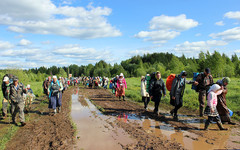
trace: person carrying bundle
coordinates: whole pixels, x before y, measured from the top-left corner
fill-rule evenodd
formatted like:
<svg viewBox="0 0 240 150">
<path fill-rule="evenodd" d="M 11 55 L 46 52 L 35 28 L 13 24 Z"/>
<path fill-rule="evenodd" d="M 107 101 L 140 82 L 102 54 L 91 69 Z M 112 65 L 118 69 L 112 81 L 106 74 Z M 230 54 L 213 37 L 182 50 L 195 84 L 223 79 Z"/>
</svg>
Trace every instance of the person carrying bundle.
<svg viewBox="0 0 240 150">
<path fill-rule="evenodd" d="M 204 130 L 207 130 L 209 125 L 214 121 L 215 122 L 216 122 L 220 130 L 228 130 L 227 128 L 223 128 L 221 120 L 216 107 L 218 102 L 217 97 L 218 94 L 219 96 L 222 92 L 222 88 L 217 84 L 215 84 L 211 86 L 208 92 L 207 99 L 207 107 L 206 107 L 204 112 L 208 117 L 207 121 L 206 119 Z"/>
</svg>

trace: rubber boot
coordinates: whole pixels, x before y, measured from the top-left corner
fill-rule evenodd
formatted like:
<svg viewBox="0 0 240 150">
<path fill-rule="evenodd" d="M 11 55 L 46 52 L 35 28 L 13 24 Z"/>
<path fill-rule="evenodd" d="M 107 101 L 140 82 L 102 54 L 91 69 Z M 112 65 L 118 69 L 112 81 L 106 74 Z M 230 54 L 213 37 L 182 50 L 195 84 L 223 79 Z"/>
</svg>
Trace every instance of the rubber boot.
<svg viewBox="0 0 240 150">
<path fill-rule="evenodd" d="M 121 96 L 119 96 L 119 101 L 121 101 Z"/>
<path fill-rule="evenodd" d="M 58 107 L 58 111 L 60 114 L 61 111 L 61 107 Z"/>
<path fill-rule="evenodd" d="M 173 108 L 170 112 L 170 113 L 173 117 L 174 111 L 174 110 Z"/>
<path fill-rule="evenodd" d="M 125 101 L 125 96 L 123 96 L 123 101 Z"/>
<path fill-rule="evenodd" d="M 199 111 L 199 116 L 202 117 L 203 117 L 203 111 L 204 113 L 203 107 L 200 106 Z"/>
<path fill-rule="evenodd" d="M 205 125 L 204 130 L 208 130 L 208 125 L 209 127 L 210 123 L 208 120 L 205 122 Z"/>
<path fill-rule="evenodd" d="M 57 114 L 57 110 L 55 108 L 54 111 L 54 115 Z"/>
<path fill-rule="evenodd" d="M 219 121 L 218 120 L 217 124 L 220 130 L 229 130 L 227 128 L 223 128 L 223 126 L 221 122 Z"/>
</svg>

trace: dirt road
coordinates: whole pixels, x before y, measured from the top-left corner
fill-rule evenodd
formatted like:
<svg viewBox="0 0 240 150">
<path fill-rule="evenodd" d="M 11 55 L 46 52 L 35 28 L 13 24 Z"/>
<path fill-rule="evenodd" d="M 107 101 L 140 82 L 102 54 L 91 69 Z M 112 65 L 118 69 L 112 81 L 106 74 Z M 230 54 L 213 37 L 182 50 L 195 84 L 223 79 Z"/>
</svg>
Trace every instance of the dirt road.
<svg viewBox="0 0 240 150">
<path fill-rule="evenodd" d="M 75 131 L 71 125 L 70 116 L 70 107 L 71 97 L 73 90 L 67 90 L 63 95 L 63 104 L 61 113 L 54 116 L 49 115 L 48 105 L 47 103 L 43 103 L 42 99 L 37 101 L 33 104 L 33 110 L 28 114 L 25 115 L 29 117 L 29 121 L 28 121 L 26 126 L 20 128 L 16 134 L 6 145 L 6 150 L 33 150 L 31 149 L 38 150 L 61 149 L 72 149 L 74 140 L 73 136 Z"/>
<path fill-rule="evenodd" d="M 7 143 L 6 148 L 11 150 L 34 149 L 81 149 L 91 150 L 100 149 L 108 150 L 133 149 L 152 149 L 156 150 L 163 149 L 224 149 L 240 149 L 240 126 L 223 125 L 231 129 L 228 131 L 219 131 L 216 124 L 211 125 L 209 131 L 202 130 L 206 118 L 197 118 L 193 113 L 186 110 L 180 116 L 178 121 L 172 119 L 169 113 L 169 108 L 163 108 L 160 103 L 160 115 L 153 115 L 151 106 L 148 111 L 145 111 L 142 106 L 137 103 L 129 101 L 120 101 L 107 90 L 101 89 L 89 89 L 74 87 L 63 93 L 63 107 L 62 112 L 54 116 L 49 116 L 48 112 L 47 103 L 41 100 L 37 100 L 34 105 L 34 109 L 27 115 L 29 119 L 26 126 L 20 128 L 14 137 Z M 8 124 L 8 120 L 2 120 L 0 126 L 4 126 Z M 75 124 L 76 132 L 71 122 L 71 117 Z"/>
<path fill-rule="evenodd" d="M 239 141 L 240 137 L 240 130 L 239 126 L 225 125 L 227 127 L 231 129 L 228 131 L 219 131 L 216 124 L 211 125 L 209 131 L 203 131 L 202 129 L 206 118 L 198 118 L 191 112 L 185 111 L 184 115 L 180 113 L 179 121 L 173 120 L 169 114 L 169 110 L 160 107 L 160 115 L 153 115 L 151 108 L 146 112 L 140 105 L 130 101 L 120 101 L 112 95 L 109 91 L 102 89 L 89 89 L 79 88 L 73 96 L 75 111 L 72 111 L 72 116 L 76 124 L 78 130 L 77 137 L 77 143 L 74 148 L 77 149 L 95 149 L 99 145 L 98 149 L 175 149 L 227 149 L 239 149 L 240 145 Z M 93 107 L 93 104 L 98 107 Z M 101 113 L 98 109 L 102 110 Z"/>
</svg>

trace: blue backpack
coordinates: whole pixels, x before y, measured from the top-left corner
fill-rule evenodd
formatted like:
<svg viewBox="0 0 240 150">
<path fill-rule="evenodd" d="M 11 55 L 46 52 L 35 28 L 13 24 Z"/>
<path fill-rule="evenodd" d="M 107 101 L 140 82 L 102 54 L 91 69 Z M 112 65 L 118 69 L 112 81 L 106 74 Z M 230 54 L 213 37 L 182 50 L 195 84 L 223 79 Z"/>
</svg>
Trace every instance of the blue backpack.
<svg viewBox="0 0 240 150">
<path fill-rule="evenodd" d="M 196 80 L 199 74 L 198 72 L 194 72 L 193 75 L 193 81 L 197 81 Z M 190 88 L 196 91 L 197 93 L 198 91 L 197 85 L 196 87 L 193 83 L 192 85 L 192 88 Z"/>
</svg>

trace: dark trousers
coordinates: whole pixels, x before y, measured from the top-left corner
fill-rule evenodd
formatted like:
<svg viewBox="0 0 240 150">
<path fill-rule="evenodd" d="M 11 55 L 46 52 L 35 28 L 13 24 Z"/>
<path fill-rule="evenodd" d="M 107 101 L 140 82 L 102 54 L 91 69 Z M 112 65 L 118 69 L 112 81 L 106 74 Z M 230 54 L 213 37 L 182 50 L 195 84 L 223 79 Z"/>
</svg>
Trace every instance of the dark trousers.
<svg viewBox="0 0 240 150">
<path fill-rule="evenodd" d="M 182 103 L 177 104 L 179 105 L 175 105 L 174 111 L 174 115 L 177 115 L 178 108 L 179 110 L 182 106 Z"/>
<path fill-rule="evenodd" d="M 161 95 L 156 95 L 158 96 L 153 96 L 153 100 L 155 103 L 154 113 L 158 113 L 158 109 L 161 99 Z"/>
<path fill-rule="evenodd" d="M 144 108 L 146 109 L 148 104 L 150 101 L 150 97 L 146 97 L 142 96 L 142 100 L 144 103 Z"/>
<path fill-rule="evenodd" d="M 206 90 L 200 90 L 199 93 L 199 112 L 200 116 L 202 116 L 204 111 L 205 106 L 206 94 Z"/>
</svg>

